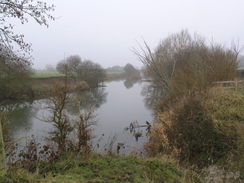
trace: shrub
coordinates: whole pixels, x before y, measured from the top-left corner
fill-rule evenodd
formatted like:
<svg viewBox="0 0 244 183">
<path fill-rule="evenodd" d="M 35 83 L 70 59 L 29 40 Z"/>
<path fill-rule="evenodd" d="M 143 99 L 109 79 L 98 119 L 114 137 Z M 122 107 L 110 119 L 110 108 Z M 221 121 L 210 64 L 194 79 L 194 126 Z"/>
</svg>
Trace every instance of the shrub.
<svg viewBox="0 0 244 183">
<path fill-rule="evenodd" d="M 140 59 L 145 64 L 147 73 L 148 73 L 157 85 L 168 91 L 168 95 L 172 98 L 183 96 L 186 94 L 202 91 L 210 87 L 214 81 L 232 80 L 236 75 L 238 50 L 226 48 L 223 46 L 216 44 L 207 44 L 202 37 L 196 35 L 192 36 L 186 31 L 182 31 L 182 32 L 171 35 L 162 41 L 153 52 L 146 43 L 146 50 L 142 50 L 142 54 L 136 52 Z"/>
<path fill-rule="evenodd" d="M 243 100 L 244 98 L 230 92 L 225 92 L 219 89 L 213 89 L 205 94 L 200 94 L 183 98 L 179 101 L 177 106 L 171 107 L 171 111 L 164 112 L 159 115 L 159 122 L 153 127 L 149 143 L 147 147 L 149 154 L 154 155 L 161 153 L 171 154 L 182 162 L 200 167 L 204 167 L 224 159 L 226 160 L 231 153 L 235 153 L 239 146 L 241 132 L 238 132 L 238 127 L 236 124 L 243 116 L 244 107 Z"/>
</svg>

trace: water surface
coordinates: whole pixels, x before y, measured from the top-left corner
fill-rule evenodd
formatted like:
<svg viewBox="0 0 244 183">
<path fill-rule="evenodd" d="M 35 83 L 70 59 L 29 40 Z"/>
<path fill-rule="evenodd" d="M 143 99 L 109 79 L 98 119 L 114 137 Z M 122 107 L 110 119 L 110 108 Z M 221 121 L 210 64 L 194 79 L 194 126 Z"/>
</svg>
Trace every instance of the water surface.
<svg viewBox="0 0 244 183">
<path fill-rule="evenodd" d="M 73 101 L 68 108 L 69 115 L 73 117 L 78 115 L 80 110 L 85 112 L 86 111 L 94 110 L 95 118 L 97 124 L 94 128 L 93 134 L 97 137 L 94 140 L 94 147 L 96 151 L 101 152 L 108 148 L 108 144 L 114 139 L 114 149 L 118 143 L 126 145 L 120 151 L 120 153 L 125 154 L 133 152 L 139 152 L 143 151 L 143 146 L 147 139 L 145 128 L 137 128 L 136 131 L 142 133 L 142 137 L 138 138 L 138 142 L 134 135 L 125 129 L 131 122 L 136 121 L 142 125 L 147 121 L 152 122 L 152 111 L 145 97 L 145 88 L 147 87 L 148 83 L 141 82 L 133 83 L 126 81 L 113 81 L 111 82 L 106 82 L 104 87 L 94 88 L 83 92 L 72 94 Z M 44 140 L 44 138 L 49 136 L 48 132 L 52 129 L 52 123 L 43 122 L 43 119 L 47 118 L 50 114 L 46 108 L 46 99 L 32 101 L 19 104 L 15 104 L 15 109 L 11 117 L 11 133 L 14 138 L 17 138 L 34 135 L 38 140 Z M 77 101 L 81 101 L 79 108 Z"/>
</svg>

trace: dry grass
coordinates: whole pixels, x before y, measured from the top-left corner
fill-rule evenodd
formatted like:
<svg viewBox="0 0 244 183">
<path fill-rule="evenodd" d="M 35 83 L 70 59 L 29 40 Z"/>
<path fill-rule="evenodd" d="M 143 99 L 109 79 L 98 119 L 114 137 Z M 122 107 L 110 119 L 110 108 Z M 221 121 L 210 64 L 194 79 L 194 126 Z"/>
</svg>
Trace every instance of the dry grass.
<svg viewBox="0 0 244 183">
<path fill-rule="evenodd" d="M 241 169 L 240 159 L 243 158 L 244 136 L 244 95 L 225 90 L 221 88 L 211 88 L 207 93 L 196 96 L 185 97 L 178 101 L 177 106 L 171 107 L 170 110 L 163 112 L 159 112 L 157 122 L 153 127 L 150 136 L 150 140 L 146 147 L 150 155 L 163 154 L 165 153 L 186 163 L 203 166 L 209 165 L 215 163 L 225 164 L 226 162 L 237 170 Z"/>
</svg>

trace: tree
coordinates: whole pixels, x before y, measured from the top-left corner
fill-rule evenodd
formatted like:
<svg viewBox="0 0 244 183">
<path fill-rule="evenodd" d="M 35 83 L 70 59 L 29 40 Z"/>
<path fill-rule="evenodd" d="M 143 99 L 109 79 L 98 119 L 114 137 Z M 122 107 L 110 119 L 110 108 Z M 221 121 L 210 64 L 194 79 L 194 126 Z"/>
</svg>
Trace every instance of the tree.
<svg viewBox="0 0 244 183">
<path fill-rule="evenodd" d="M 127 76 L 129 76 L 133 75 L 138 72 L 134 67 L 134 66 L 128 63 L 128 64 L 125 65 L 124 70 Z"/>
<path fill-rule="evenodd" d="M 105 71 L 100 65 L 89 60 L 84 60 L 80 65 L 78 69 L 78 78 L 82 80 L 84 80 L 90 85 L 97 85 L 99 83 L 104 81 L 106 75 Z"/>
<path fill-rule="evenodd" d="M 50 133 L 51 137 L 51 140 L 56 143 L 57 143 L 59 152 L 61 152 L 61 153 L 66 151 L 66 144 L 67 138 L 69 134 L 72 130 L 72 128 L 68 114 L 66 108 L 70 100 L 69 92 L 69 88 L 65 82 L 65 84 L 61 83 L 55 83 L 53 87 L 50 90 L 48 94 L 49 94 L 48 103 L 48 110 L 50 111 L 50 115 L 42 120 L 46 122 L 49 122 L 53 124 L 54 128 Z"/>
<path fill-rule="evenodd" d="M 54 10 L 54 6 L 41 1 L 25 0 L 0 0 L 0 62 L 1 66 L 0 73 L 1 73 L 0 80 L 1 87 L 0 91 L 2 97 L 8 96 L 15 95 L 21 87 L 21 90 L 25 88 L 25 84 L 23 79 L 27 78 L 30 64 L 29 58 L 27 56 L 31 50 L 31 45 L 25 42 L 23 34 L 19 34 L 14 32 L 14 25 L 8 22 L 13 19 L 17 19 L 23 24 L 27 23 L 30 19 L 34 19 L 38 24 L 48 26 L 48 19 L 54 20 L 54 17 L 50 15 L 50 12 Z M 16 50 L 13 49 L 16 48 Z"/>
<path fill-rule="evenodd" d="M 5 157 L 4 142 L 3 134 L 2 125 L 6 119 L 4 116 L 4 114 L 2 111 L 0 114 L 0 177 L 4 175 L 6 172 L 6 166 Z"/>
<path fill-rule="evenodd" d="M 54 10 L 54 5 L 48 5 L 46 2 L 29 0 L 1 0 L 0 3 L 0 54 L 9 57 L 17 57 L 13 50 L 17 46 L 19 51 L 24 51 L 22 57 L 24 57 L 27 55 L 24 53 L 29 53 L 31 50 L 31 44 L 24 42 L 24 34 L 19 34 L 14 32 L 14 25 L 7 20 L 13 19 L 17 19 L 23 24 L 27 23 L 30 18 L 34 19 L 38 24 L 48 26 L 48 19 L 54 20 L 54 17 L 49 13 Z M 21 57 L 19 54 L 18 57 Z"/>
<path fill-rule="evenodd" d="M 26 68 L 26 64 L 30 64 L 29 63 L 26 58 L 26 53 L 30 53 L 31 49 L 31 45 L 24 41 L 24 35 L 20 34 L 14 33 L 14 26 L 8 21 L 12 18 L 20 20 L 21 23 L 24 24 L 28 22 L 29 18 L 33 18 L 38 24 L 48 26 L 47 20 L 50 19 L 55 20 L 49 13 L 54 10 L 54 5 L 49 6 L 45 2 L 29 0 L 0 0 L 0 55 L 1 73 L 0 77 L 1 90 L 1 94 L 10 94 L 6 91 L 8 91 L 9 85 L 8 81 L 12 81 L 11 78 L 18 79 Z M 3 150 L 1 150 L 0 156 L 4 157 L 4 153 L 3 144 L 1 144 Z M 14 47 L 18 47 L 17 51 L 14 51 Z M 2 131 L 0 128 L 0 133 L 2 136 Z M 20 55 L 21 51 L 25 52 Z"/>
<path fill-rule="evenodd" d="M 54 66 L 49 64 L 45 66 L 45 71 L 50 72 L 56 72 L 56 69 L 53 67 Z"/>
<path fill-rule="evenodd" d="M 31 70 L 29 64 L 26 62 L 19 62 L 18 59 L 12 59 L 0 55 L 0 100 L 3 99 L 19 99 L 24 97 L 24 94 L 30 93 L 30 89 L 29 82 Z"/>
<path fill-rule="evenodd" d="M 80 57 L 76 55 L 68 57 L 66 60 L 64 60 L 60 61 L 57 65 L 56 67 L 57 71 L 68 76 L 69 77 L 77 78 L 77 79 L 86 81 L 88 84 L 92 85 L 96 85 L 101 82 L 104 81 L 105 75 L 106 77 L 105 71 L 100 65 L 89 60 L 86 60 L 82 61 Z"/>
<path fill-rule="evenodd" d="M 237 62 L 237 57 L 239 52 L 236 48 L 230 49 L 217 44 L 206 44 L 203 38 L 197 35 L 192 36 L 186 31 L 182 31 L 179 33 L 173 34 L 162 41 L 158 46 L 154 52 L 149 47 L 145 42 L 145 49 L 142 50 L 142 54 L 136 52 L 140 60 L 145 64 L 147 71 L 157 84 L 169 93 L 179 95 L 186 93 L 189 93 L 205 89 L 212 85 L 214 81 L 231 80 L 236 76 Z"/>
<path fill-rule="evenodd" d="M 57 64 L 56 69 L 59 72 L 66 75 L 66 74 L 71 77 L 77 77 L 77 75 L 78 69 L 82 61 L 80 57 L 81 56 L 75 55 L 71 56 L 70 55 L 67 59 L 63 60 L 62 60 Z"/>
</svg>

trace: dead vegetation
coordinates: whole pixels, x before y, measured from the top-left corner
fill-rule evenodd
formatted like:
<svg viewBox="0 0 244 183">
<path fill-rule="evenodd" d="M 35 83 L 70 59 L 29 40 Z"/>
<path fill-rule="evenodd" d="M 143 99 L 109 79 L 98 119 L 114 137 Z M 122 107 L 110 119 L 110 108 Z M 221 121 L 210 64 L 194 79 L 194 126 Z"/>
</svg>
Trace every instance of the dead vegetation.
<svg viewBox="0 0 244 183">
<path fill-rule="evenodd" d="M 68 112 L 68 108 L 67 110 L 68 105 L 72 102 L 70 92 L 73 88 L 69 85 L 67 85 L 67 81 L 63 83 L 56 83 L 50 90 L 48 95 L 49 97 L 47 101 L 47 108 L 51 114 L 47 117 L 43 117 L 42 121 L 52 123 L 54 128 L 53 130 L 49 132 L 50 134 L 49 140 L 57 144 L 57 149 L 59 153 L 63 153 L 69 151 L 77 152 L 90 153 L 92 148 L 91 141 L 93 137 L 92 134 L 92 128 L 95 124 L 94 117 L 92 112 L 84 113 L 86 112 L 81 112 L 78 105 L 79 111 L 79 115 L 72 119 Z M 80 102 L 77 103 L 80 105 Z"/>
<path fill-rule="evenodd" d="M 162 88 L 164 96 L 157 106 L 155 114 L 155 123 L 152 127 L 149 137 L 149 142 L 146 146 L 147 152 L 152 156 L 165 154 L 178 160 L 182 165 L 194 168 L 194 170 L 199 170 L 205 167 L 216 165 L 237 173 L 243 172 L 243 168 L 240 162 L 243 157 L 243 151 L 244 97 L 241 92 L 229 90 L 221 88 L 213 87 L 213 82 L 230 80 L 234 80 L 236 76 L 236 71 L 238 63 L 237 59 L 239 51 L 235 46 L 231 49 L 225 47 L 217 44 L 207 44 L 204 39 L 197 35 L 191 36 L 187 31 L 183 31 L 177 34 L 174 34 L 163 40 L 153 53 L 146 43 L 142 53 L 137 53 L 141 61 L 145 64 L 147 72 L 157 86 Z"/>
<path fill-rule="evenodd" d="M 167 97 L 169 102 L 173 103 L 175 98 L 183 96 L 188 94 L 205 90 L 212 86 L 212 82 L 218 81 L 233 80 L 236 75 L 236 70 L 238 65 L 237 58 L 240 51 L 235 47 L 229 49 L 221 45 L 215 44 L 207 44 L 203 37 L 197 35 L 191 36 L 187 31 L 183 31 L 172 35 L 160 42 L 159 46 L 153 52 L 145 42 L 145 48 L 136 52 L 142 62 L 146 67 L 146 71 L 156 84 L 162 88 L 168 93 Z"/>
<path fill-rule="evenodd" d="M 70 150 L 77 152 L 81 152 L 86 155 L 90 154 L 92 152 L 93 148 L 91 141 L 94 137 L 92 131 L 93 133 L 93 126 L 97 125 L 96 124 L 96 121 L 94 120 L 95 116 L 94 118 L 92 111 L 88 113 L 80 114 L 78 118 L 75 120 L 74 124 L 74 128 L 73 132 L 74 134 L 74 138 L 71 138 L 68 144 Z"/>
</svg>

